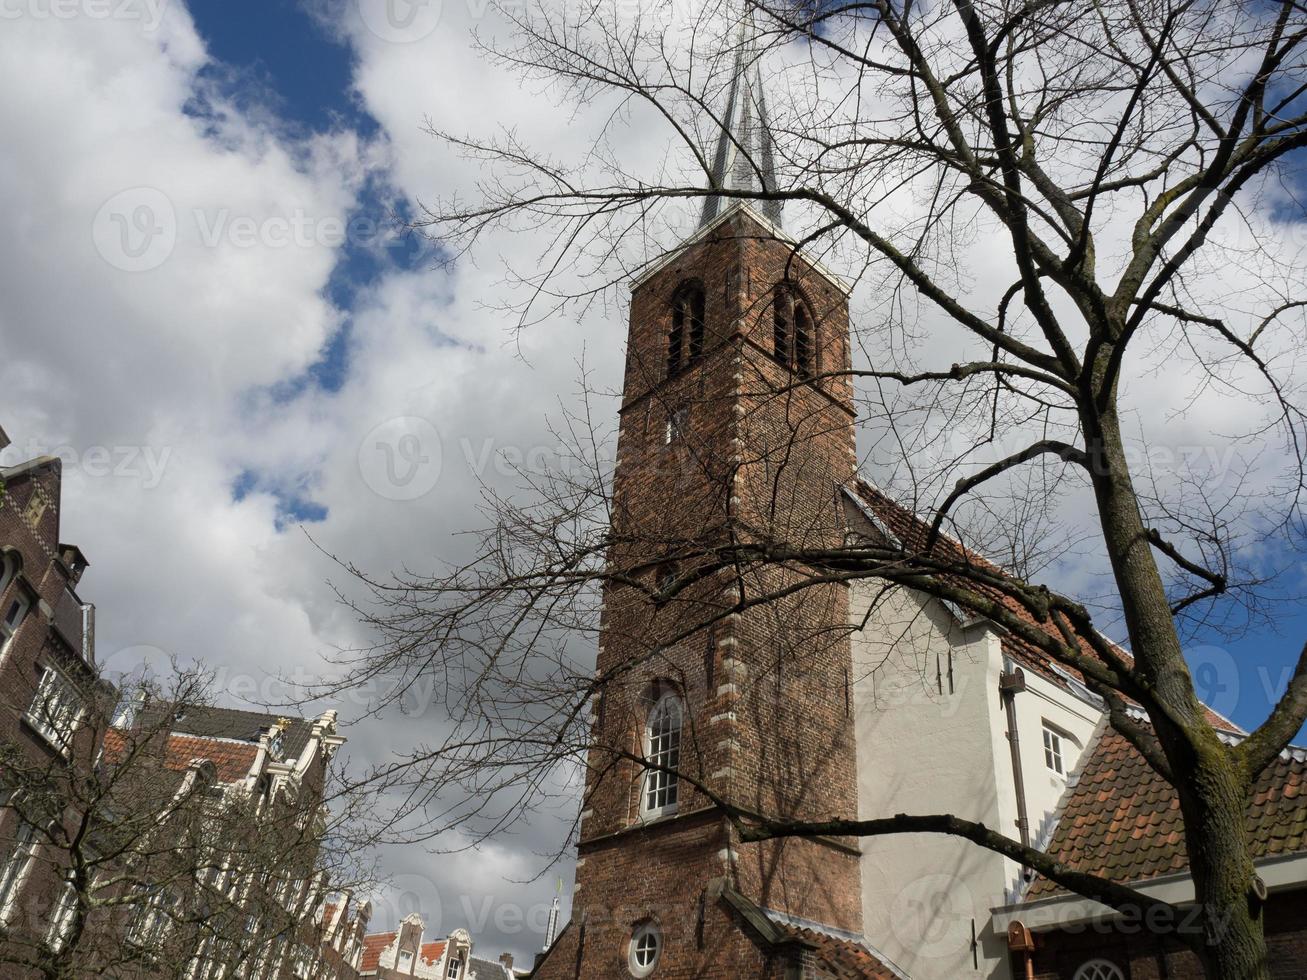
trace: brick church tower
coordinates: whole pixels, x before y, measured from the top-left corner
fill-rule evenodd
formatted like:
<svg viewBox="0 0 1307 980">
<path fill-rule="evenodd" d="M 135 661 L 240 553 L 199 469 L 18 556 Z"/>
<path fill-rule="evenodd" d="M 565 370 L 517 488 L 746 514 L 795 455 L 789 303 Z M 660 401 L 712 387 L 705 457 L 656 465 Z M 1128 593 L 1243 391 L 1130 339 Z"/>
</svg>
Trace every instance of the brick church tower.
<svg viewBox="0 0 1307 980">
<path fill-rule="evenodd" d="M 600 679 L 581 825 L 572 920 L 538 966 L 536 978 L 817 977 L 817 946 L 862 933 L 857 842 L 838 838 L 741 844 L 719 802 L 764 815 L 807 819 L 857 815 L 847 589 L 835 583 L 785 592 L 808 575 L 780 566 L 742 572 L 713 566 L 712 548 L 729 541 L 766 545 L 838 545 L 845 530 L 840 490 L 853 480 L 855 461 L 852 392 L 846 373 L 850 358 L 847 290 L 780 231 L 780 204 L 722 196 L 707 197 L 699 230 L 633 285 L 613 506 L 611 568 L 621 576 L 605 590 L 597 669 Z M 756 55 L 743 31 L 716 161 L 713 189 L 744 191 L 772 186 L 772 146 Z"/>
</svg>

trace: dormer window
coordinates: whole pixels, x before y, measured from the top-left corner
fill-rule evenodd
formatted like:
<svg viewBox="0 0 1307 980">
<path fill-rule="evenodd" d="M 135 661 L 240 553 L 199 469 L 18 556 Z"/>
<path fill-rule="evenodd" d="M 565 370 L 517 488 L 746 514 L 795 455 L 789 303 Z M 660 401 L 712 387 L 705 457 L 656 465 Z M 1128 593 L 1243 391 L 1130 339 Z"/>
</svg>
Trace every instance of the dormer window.
<svg viewBox="0 0 1307 980">
<path fill-rule="evenodd" d="M 458 958 L 452 956 L 448 964 L 446 975 L 447 980 L 458 980 L 462 975 L 462 961 Z"/>
<path fill-rule="evenodd" d="M 792 369 L 802 377 L 810 377 L 814 372 L 816 359 L 814 321 L 807 305 L 794 287 L 787 283 L 776 285 L 773 296 L 773 358 L 780 364 Z"/>
<path fill-rule="evenodd" d="M 668 338 L 667 375 L 671 377 L 687 366 L 694 363 L 702 356 L 704 345 L 705 294 L 702 285 L 697 282 L 682 283 L 673 296 L 671 322 Z"/>
</svg>

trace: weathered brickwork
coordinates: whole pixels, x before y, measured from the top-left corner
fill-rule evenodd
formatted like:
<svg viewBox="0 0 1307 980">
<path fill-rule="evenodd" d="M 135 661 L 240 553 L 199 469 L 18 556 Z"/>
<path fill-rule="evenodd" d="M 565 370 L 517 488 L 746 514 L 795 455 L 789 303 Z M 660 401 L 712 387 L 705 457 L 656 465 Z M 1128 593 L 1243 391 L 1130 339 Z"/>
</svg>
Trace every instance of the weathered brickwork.
<svg viewBox="0 0 1307 980">
<path fill-rule="evenodd" d="M 1207 980 L 1198 957 L 1174 938 L 1156 934 L 1137 926 L 1126 930 L 1087 926 L 1076 930 L 1055 931 L 1038 936 L 1039 947 L 1033 952 L 1033 971 L 1030 975 L 1036 980 L 1072 980 L 1086 962 L 1102 959 L 1116 965 L 1126 980 Z M 1271 895 L 1265 910 L 1265 929 L 1268 951 L 1268 972 L 1272 980 L 1299 980 L 1307 974 L 1307 893 L 1300 890 Z M 1027 977 L 1025 953 L 1013 953 L 1014 976 Z"/>
<path fill-rule="evenodd" d="M 587 778 L 572 923 L 537 975 L 608 978 L 626 974 L 628 940 L 639 923 L 656 921 L 665 939 L 657 977 L 766 977 L 783 968 L 713 896 L 714 882 L 725 881 L 757 905 L 856 932 L 862 927 L 857 850 L 854 842 L 793 840 L 744 845 L 737 838 L 715 801 L 778 818 L 856 815 L 855 757 L 850 702 L 846 588 L 827 584 L 761 602 L 808 576 L 783 565 L 742 575 L 713 565 L 712 545 L 732 539 L 765 547 L 819 547 L 839 544 L 843 530 L 839 491 L 853 477 L 854 461 L 851 390 L 847 376 L 821 377 L 848 367 L 847 298 L 838 286 L 741 209 L 634 288 L 615 482 L 611 567 L 623 576 L 606 591 L 597 670 L 604 682 L 595 710 L 596 743 Z M 652 706 L 670 690 L 686 704 L 677 813 L 645 821 L 640 812 L 644 729 Z M 783 281 L 805 305 L 805 370 L 775 359 L 774 288 Z M 668 365 L 674 303 L 689 282 L 704 290 L 702 347 L 686 332 L 679 364 Z"/>
<path fill-rule="evenodd" d="M 29 720 L 35 696 L 44 671 L 53 667 L 88 699 L 99 691 L 88 663 L 82 605 L 74 590 L 85 563 L 78 549 L 60 543 L 61 465 L 53 457 L 6 470 L 0 484 L 0 612 L 18 626 L 7 639 L 0 631 L 0 731 L 5 733 L 6 750 L 17 752 L 30 773 L 48 773 L 53 784 L 69 777 L 75 766 L 67 765 L 61 750 Z M 6 930 L 24 950 L 31 937 L 43 935 L 60 889 L 62 870 L 55 861 L 30 861 L 6 912 Z M 11 807 L 0 808 L 0 857 L 9 855 L 20 822 Z M 67 749 L 67 759 L 89 761 L 94 751 L 93 732 L 78 730 Z M 17 620 L 10 618 L 16 602 L 25 610 Z M 26 976 L 20 968 L 12 967 L 14 977 Z"/>
</svg>

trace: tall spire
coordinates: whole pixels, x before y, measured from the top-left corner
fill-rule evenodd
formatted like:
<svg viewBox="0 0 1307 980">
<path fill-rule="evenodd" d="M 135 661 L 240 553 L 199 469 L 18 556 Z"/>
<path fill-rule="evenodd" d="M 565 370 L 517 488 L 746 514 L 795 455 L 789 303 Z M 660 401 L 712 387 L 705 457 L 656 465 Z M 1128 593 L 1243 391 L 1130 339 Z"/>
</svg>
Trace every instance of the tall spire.
<svg viewBox="0 0 1307 980">
<path fill-rule="evenodd" d="M 741 15 L 734 66 L 727 103 L 719 117 L 721 129 L 713 159 L 709 188 L 742 191 L 774 190 L 776 186 L 774 145 L 761 75 L 758 33 L 749 0 L 743 0 L 745 8 Z M 701 227 L 709 224 L 729 207 L 733 199 L 714 195 L 705 199 Z M 754 201 L 754 206 L 775 225 L 781 225 L 782 201 Z"/>
</svg>

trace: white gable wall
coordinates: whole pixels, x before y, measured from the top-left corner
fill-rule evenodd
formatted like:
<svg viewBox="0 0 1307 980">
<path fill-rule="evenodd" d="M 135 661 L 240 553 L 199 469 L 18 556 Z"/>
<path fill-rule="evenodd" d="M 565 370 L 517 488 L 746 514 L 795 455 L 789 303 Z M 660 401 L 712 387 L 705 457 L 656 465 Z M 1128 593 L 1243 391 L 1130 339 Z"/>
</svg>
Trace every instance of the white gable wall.
<svg viewBox="0 0 1307 980">
<path fill-rule="evenodd" d="M 963 627 L 943 604 L 906 589 L 865 581 L 851 591 L 852 622 L 866 622 L 853 641 L 860 817 L 869 818 L 905 813 L 953 813 L 1018 838 L 1016 792 L 999 678 L 1006 668 L 998 631 L 984 622 Z M 1006 904 L 1021 872 L 1016 864 L 966 841 L 933 834 L 863 839 L 862 880 L 865 936 L 916 980 L 955 980 L 969 977 L 1010 978 L 1005 938 L 990 925 L 990 910 Z M 1099 721 L 1099 712 L 1060 686 L 1027 669 L 1027 689 L 1015 701 L 1031 836 L 1037 843 L 1066 788 L 1066 780 L 1045 766 L 1042 729 L 1046 720 L 1063 734 L 1063 758 L 1067 772 L 1073 772 Z"/>
<path fill-rule="evenodd" d="M 950 813 L 994 827 L 1012 826 L 1015 814 L 1002 708 L 997 692 L 1002 660 L 997 634 L 985 626 L 960 627 L 942 604 L 902 588 L 881 593 L 878 583 L 861 583 L 852 591 L 852 614 L 857 622 L 871 610 L 866 626 L 853 638 L 860 817 L 867 818 L 906 814 Z M 1007 977 L 1004 938 L 987 935 L 991 908 L 1002 903 L 1006 878 L 1003 858 L 962 840 L 936 835 L 897 836 L 863 839 L 862 880 L 865 936 L 916 980 L 954 980 L 965 977 Z M 1006 784 L 1001 781 L 1002 764 L 1009 768 Z M 952 689 L 947 675 L 952 658 Z M 973 956 L 973 925 L 978 944 Z"/>
</svg>

